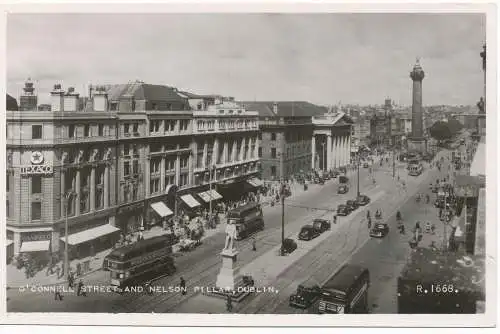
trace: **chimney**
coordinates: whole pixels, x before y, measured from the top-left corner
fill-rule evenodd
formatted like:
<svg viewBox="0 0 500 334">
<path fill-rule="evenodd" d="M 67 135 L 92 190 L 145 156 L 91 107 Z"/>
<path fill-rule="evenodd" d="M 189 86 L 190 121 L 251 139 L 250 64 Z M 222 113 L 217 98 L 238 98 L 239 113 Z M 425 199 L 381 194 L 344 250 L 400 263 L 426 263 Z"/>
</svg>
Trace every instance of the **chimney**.
<svg viewBox="0 0 500 334">
<path fill-rule="evenodd" d="M 278 104 L 279 103 L 275 102 L 273 104 L 273 112 L 276 116 L 278 113 Z"/>
<path fill-rule="evenodd" d="M 108 111 L 108 98 L 107 93 L 103 86 L 100 86 L 96 87 L 93 93 L 92 99 L 93 103 L 93 110 L 99 112 L 104 112 Z"/>
<path fill-rule="evenodd" d="M 55 84 L 51 93 L 51 111 L 58 112 L 63 112 L 64 110 L 64 91 L 61 87 L 61 84 Z"/>
<path fill-rule="evenodd" d="M 133 96 L 128 94 L 124 94 L 126 95 L 122 95 L 119 100 L 119 112 L 132 112 L 133 110 Z"/>
<path fill-rule="evenodd" d="M 76 90 L 72 87 L 69 87 L 67 92 L 64 96 L 64 111 L 67 112 L 74 112 L 78 111 L 79 101 L 79 94 L 74 91 Z"/>
</svg>

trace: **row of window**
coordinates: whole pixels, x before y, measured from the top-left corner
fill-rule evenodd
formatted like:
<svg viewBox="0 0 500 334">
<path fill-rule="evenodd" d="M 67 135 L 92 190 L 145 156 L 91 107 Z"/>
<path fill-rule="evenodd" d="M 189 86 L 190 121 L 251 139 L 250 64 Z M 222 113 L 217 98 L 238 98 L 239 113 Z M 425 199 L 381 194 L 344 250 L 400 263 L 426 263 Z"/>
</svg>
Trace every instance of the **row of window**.
<svg viewBox="0 0 500 334">
<path fill-rule="evenodd" d="M 149 132 L 152 133 L 159 133 L 162 128 L 162 124 L 163 126 L 163 132 L 171 132 L 175 131 L 176 124 L 178 123 L 179 125 L 179 131 L 186 131 L 188 130 L 189 120 L 151 120 L 149 123 Z M 127 130 L 123 132 L 127 133 Z"/>
<path fill-rule="evenodd" d="M 257 120 L 218 120 L 218 128 L 222 130 L 223 129 L 236 129 L 234 128 L 240 129 L 253 127 L 257 127 Z M 197 130 L 214 130 L 216 122 L 215 120 L 197 120 Z"/>
</svg>

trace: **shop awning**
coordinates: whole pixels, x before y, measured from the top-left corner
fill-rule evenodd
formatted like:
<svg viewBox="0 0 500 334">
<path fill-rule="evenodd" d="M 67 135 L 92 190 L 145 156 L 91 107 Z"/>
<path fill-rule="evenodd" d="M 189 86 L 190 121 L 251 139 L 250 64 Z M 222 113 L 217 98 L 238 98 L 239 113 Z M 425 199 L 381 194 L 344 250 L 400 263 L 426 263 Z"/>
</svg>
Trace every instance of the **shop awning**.
<svg viewBox="0 0 500 334">
<path fill-rule="evenodd" d="M 151 204 L 151 207 L 163 218 L 168 216 L 173 215 L 173 212 L 167 207 L 165 203 L 160 201 L 161 202 L 158 202 Z"/>
<path fill-rule="evenodd" d="M 40 241 L 26 241 L 22 243 L 21 247 L 20 252 L 33 252 L 44 251 L 48 251 L 50 247 L 50 240 L 44 240 Z"/>
<path fill-rule="evenodd" d="M 254 187 L 259 187 L 263 185 L 263 183 L 259 178 L 253 177 L 255 178 L 251 178 L 245 181 Z"/>
<path fill-rule="evenodd" d="M 201 205 L 191 194 L 188 194 L 181 196 L 181 200 L 189 206 L 190 208 L 194 208 Z"/>
<path fill-rule="evenodd" d="M 7 247 L 13 244 L 13 241 L 11 240 L 7 240 L 6 244 L 6 248 Z"/>
<path fill-rule="evenodd" d="M 212 190 L 207 190 L 209 191 L 202 192 L 198 194 L 202 200 L 208 203 L 208 202 L 218 200 L 223 198 L 224 197 L 217 192 L 218 191 Z"/>
<path fill-rule="evenodd" d="M 68 236 L 68 245 L 76 245 L 92 240 L 96 239 L 102 236 L 107 235 L 119 231 L 119 229 L 109 224 L 104 225 L 93 228 L 73 234 Z M 65 237 L 61 237 L 60 240 L 65 241 Z"/>
</svg>

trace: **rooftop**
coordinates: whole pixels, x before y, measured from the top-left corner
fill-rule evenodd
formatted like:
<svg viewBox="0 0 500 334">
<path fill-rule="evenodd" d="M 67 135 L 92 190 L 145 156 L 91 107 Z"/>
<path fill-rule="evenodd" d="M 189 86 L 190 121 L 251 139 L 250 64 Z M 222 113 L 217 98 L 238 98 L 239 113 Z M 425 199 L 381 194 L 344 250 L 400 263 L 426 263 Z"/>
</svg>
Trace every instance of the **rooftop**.
<svg viewBox="0 0 500 334">
<path fill-rule="evenodd" d="M 324 115 L 328 110 L 326 107 L 320 106 L 304 101 L 240 101 L 239 103 L 243 105 L 248 110 L 253 110 L 258 111 L 260 117 L 308 117 Z M 276 115 L 273 111 L 274 102 L 275 104 L 276 102 L 278 111 Z"/>
<path fill-rule="evenodd" d="M 110 101 L 118 101 L 122 96 L 127 95 L 133 96 L 135 100 L 162 101 L 177 101 L 181 102 L 185 99 L 180 96 L 175 88 L 164 85 L 160 85 L 146 84 L 142 82 L 134 82 L 132 83 L 107 86 L 108 97 Z"/>
</svg>

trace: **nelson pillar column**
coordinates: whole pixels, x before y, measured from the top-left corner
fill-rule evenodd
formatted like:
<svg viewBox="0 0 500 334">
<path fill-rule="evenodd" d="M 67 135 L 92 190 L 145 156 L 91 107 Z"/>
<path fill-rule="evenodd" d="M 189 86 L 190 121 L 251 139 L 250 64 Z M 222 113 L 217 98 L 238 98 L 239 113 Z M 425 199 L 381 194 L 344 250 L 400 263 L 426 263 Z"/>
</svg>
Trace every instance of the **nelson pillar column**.
<svg viewBox="0 0 500 334">
<path fill-rule="evenodd" d="M 410 76 L 413 82 L 412 103 L 412 133 L 410 138 L 408 138 L 408 150 L 422 153 L 426 153 L 427 143 L 425 136 L 424 138 L 423 123 L 422 96 L 422 82 L 425 75 L 423 70 L 420 64 L 418 59 L 413 69 L 410 73 Z"/>
</svg>

